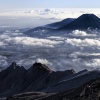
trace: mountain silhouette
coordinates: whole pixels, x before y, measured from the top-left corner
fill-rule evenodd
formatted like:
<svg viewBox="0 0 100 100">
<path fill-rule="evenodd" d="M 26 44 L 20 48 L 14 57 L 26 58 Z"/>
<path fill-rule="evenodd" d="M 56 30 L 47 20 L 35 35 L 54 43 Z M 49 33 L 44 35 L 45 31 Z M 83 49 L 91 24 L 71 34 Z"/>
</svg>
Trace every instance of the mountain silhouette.
<svg viewBox="0 0 100 100">
<path fill-rule="evenodd" d="M 30 29 L 24 32 L 26 35 L 30 36 L 39 37 L 43 37 L 53 35 L 63 34 L 63 33 L 65 34 L 64 30 L 65 31 L 80 30 L 95 29 L 100 29 L 100 18 L 93 14 L 84 14 L 75 19 L 73 18 L 69 18 L 62 20 L 62 21 L 49 24 L 45 25 L 46 26 L 41 26 Z"/>
<path fill-rule="evenodd" d="M 37 92 L 54 93 L 54 92 L 56 93 L 64 91 L 68 91 L 75 88 L 79 88 L 80 87 L 88 82 L 92 81 L 92 80 L 100 78 L 100 71 L 90 71 L 84 70 L 77 73 L 72 69 L 71 70 L 59 71 L 53 71 L 47 66 L 43 64 L 39 63 L 35 63 L 28 69 L 27 70 L 23 67 L 18 66 L 14 61 L 10 66 L 0 72 L 0 97 L 8 97 L 15 94 L 25 93 L 34 92 L 32 91 Z"/>
<path fill-rule="evenodd" d="M 62 20 L 63 21 L 52 23 L 44 26 L 46 27 L 54 29 L 57 29 L 62 27 L 70 23 L 76 19 L 73 18 L 69 18 Z"/>
<path fill-rule="evenodd" d="M 0 95 L 7 95 L 19 92 L 22 88 L 20 88 L 20 84 L 21 86 L 23 84 L 22 79 L 23 81 L 23 77 L 26 71 L 27 70 L 23 67 L 18 66 L 14 61 L 7 69 L 1 71 L 0 74 Z"/>
<path fill-rule="evenodd" d="M 93 29 L 97 29 L 95 28 L 100 29 L 100 20 L 96 15 L 92 14 L 84 14 L 82 15 L 70 23 L 66 25 L 65 26 L 60 28 L 62 31 L 63 29 L 67 30 L 65 29 L 70 30 L 81 29 L 85 30 L 84 29 L 92 28 Z"/>
<path fill-rule="evenodd" d="M 58 82 L 59 80 L 59 76 L 62 80 L 63 77 L 70 75 L 74 73 L 73 70 L 72 70 L 57 72 L 52 71 L 49 67 L 43 64 L 39 63 L 37 63 L 37 62 L 33 64 L 30 68 L 26 70 L 25 68 L 21 66 L 22 67 L 18 66 L 14 61 L 10 66 L 0 72 L 0 96 L 8 96 L 13 94 L 17 94 L 23 92 L 36 91 L 40 91 L 46 88 L 50 85 L 52 85 Z"/>
<path fill-rule="evenodd" d="M 47 33 L 52 31 L 53 29 L 43 26 L 38 26 L 40 27 L 36 27 L 28 30 L 24 32 L 24 34 L 29 36 L 40 37 L 38 36 L 43 37 L 44 34 L 48 34 Z"/>
</svg>

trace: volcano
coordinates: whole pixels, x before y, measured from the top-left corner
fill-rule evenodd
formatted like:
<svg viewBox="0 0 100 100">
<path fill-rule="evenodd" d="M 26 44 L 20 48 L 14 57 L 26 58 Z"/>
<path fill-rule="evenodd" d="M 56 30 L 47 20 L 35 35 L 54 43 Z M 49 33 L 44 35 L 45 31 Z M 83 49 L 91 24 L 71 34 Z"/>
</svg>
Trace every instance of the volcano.
<svg viewBox="0 0 100 100">
<path fill-rule="evenodd" d="M 69 18 L 62 20 L 63 21 L 52 23 L 44 26 L 52 29 L 57 29 L 62 27 L 70 23 L 76 19 L 73 18 Z"/>
<path fill-rule="evenodd" d="M 100 29 L 100 20 L 96 15 L 92 14 L 84 14 L 82 15 L 70 23 L 64 26 L 65 27 L 58 28 L 62 30 L 64 29 L 67 30 L 65 29 L 69 30 L 82 29 L 82 30 L 90 28 L 93 29 L 97 29 L 95 28 Z"/>
</svg>

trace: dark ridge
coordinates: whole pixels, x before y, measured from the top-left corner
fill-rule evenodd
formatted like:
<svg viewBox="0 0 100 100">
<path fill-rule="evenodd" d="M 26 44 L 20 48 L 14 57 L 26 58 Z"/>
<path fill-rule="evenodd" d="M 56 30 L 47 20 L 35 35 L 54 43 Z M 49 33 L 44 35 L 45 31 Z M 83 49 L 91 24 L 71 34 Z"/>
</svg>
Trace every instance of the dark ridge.
<svg viewBox="0 0 100 100">
<path fill-rule="evenodd" d="M 34 71 L 35 70 L 37 70 L 46 72 L 51 73 L 52 71 L 49 67 L 43 64 L 39 63 L 38 64 L 37 62 L 33 64 Z"/>
<path fill-rule="evenodd" d="M 69 18 L 62 20 L 63 21 L 52 23 L 44 26 L 46 27 L 54 29 L 57 29 L 62 27 L 70 23 L 76 19 L 73 18 Z"/>
<path fill-rule="evenodd" d="M 58 93 L 45 93 L 41 92 L 41 93 L 36 92 L 38 93 L 34 92 L 28 93 L 24 93 L 17 95 L 12 96 L 7 98 L 7 100 L 14 100 L 19 99 L 17 100 L 22 100 L 22 98 L 25 100 L 100 100 L 100 79 L 94 79 L 96 80 L 91 80 L 91 81 L 84 84 L 80 87 L 72 89 L 69 91 L 65 91 Z"/>
<path fill-rule="evenodd" d="M 68 18 L 63 20 L 59 22 L 52 23 L 47 25 L 34 28 L 28 30 L 23 33 L 29 36 L 38 37 L 42 38 L 40 37 L 46 37 L 52 35 L 56 35 L 61 34 L 59 35 L 65 34 L 66 30 L 68 34 L 69 33 L 73 30 L 84 30 L 89 32 L 91 30 L 98 29 L 99 31 L 100 27 L 100 18 L 93 14 L 84 14 L 80 16 L 76 19 L 70 18 Z"/>
<path fill-rule="evenodd" d="M 37 36 L 35 37 L 42 35 L 43 34 L 47 34 L 48 32 L 53 30 L 53 29 L 45 27 L 46 26 L 38 26 L 40 27 L 36 27 L 28 30 L 23 33 L 30 36 Z"/>
<path fill-rule="evenodd" d="M 11 65 L 4 70 L 3 69 L 0 73 L 0 79 L 3 79 L 10 74 L 10 75 L 13 74 L 17 75 L 21 74 L 27 70 L 23 67 L 18 66 L 14 61 Z"/>
<path fill-rule="evenodd" d="M 69 78 L 70 75 L 74 75 L 76 72 L 73 70 L 64 70 L 66 71 L 61 71 L 53 72 L 46 78 L 45 83 L 49 85 L 53 85 L 57 83 L 63 79 L 65 79 L 63 78 L 68 76 Z"/>
<path fill-rule="evenodd" d="M 24 76 L 25 72 L 26 74 L 26 69 L 23 67 L 18 66 L 14 61 L 7 69 L 1 71 L 0 74 L 0 96 L 5 95 L 9 96 L 7 95 L 19 92 L 22 88 L 20 88 L 20 84 L 21 86 L 23 84 L 22 80 Z"/>
<path fill-rule="evenodd" d="M 65 29 L 69 30 L 82 29 L 88 29 L 89 28 L 94 29 L 98 28 L 96 29 L 100 29 L 100 20 L 96 15 L 92 14 L 84 14 L 82 15 L 70 23 L 66 25 L 65 26 L 60 28 L 61 30 Z"/>
<path fill-rule="evenodd" d="M 53 29 L 57 29 L 66 25 L 75 20 L 76 19 L 70 18 L 69 18 L 62 20 L 63 21 L 53 23 L 43 26 L 36 27 L 28 30 L 24 32 L 26 35 L 33 35 L 34 32 L 34 36 L 36 34 L 37 35 L 42 32 L 43 33 L 45 33 L 43 34 L 50 32 L 48 31 L 53 31 Z"/>
<path fill-rule="evenodd" d="M 48 87 L 49 86 L 53 85 L 60 81 L 66 76 L 67 76 L 71 75 L 75 73 L 73 70 L 60 71 L 56 72 L 52 71 L 49 67 L 43 64 L 39 63 L 35 63 L 27 70 L 23 67 L 18 66 L 14 61 L 8 68 L 7 66 L 7 69 L 1 71 L 0 74 L 0 96 L 8 96 L 10 95 L 19 93 L 24 92 L 29 92 L 34 90 L 35 91 L 41 91 Z"/>
<path fill-rule="evenodd" d="M 90 71 L 84 70 L 77 73 L 72 69 L 71 70 L 59 71 L 56 72 L 51 70 L 49 67 L 43 64 L 39 63 L 35 63 L 28 69 L 27 70 L 23 67 L 18 66 L 14 61 L 9 67 L 4 70 L 3 69 L 0 73 L 0 97 L 8 97 L 16 94 L 20 94 L 19 95 L 15 95 L 20 99 L 18 100 L 22 100 L 18 97 L 24 98 L 27 94 L 28 97 L 34 99 L 32 100 L 36 100 L 33 98 L 36 98 L 42 95 L 43 97 L 48 96 L 55 93 L 55 94 L 65 92 L 63 91 L 67 91 L 67 92 L 72 90 L 77 89 L 87 83 L 92 81 L 90 80 L 92 80 L 100 78 L 100 71 Z M 11 100 L 15 100 L 13 99 L 8 99 Z M 30 96 L 33 95 L 32 97 Z M 50 99 L 45 99 L 48 100 Z M 27 100 L 26 97 L 25 98 Z M 60 100 L 59 98 L 58 100 Z M 37 93 L 38 92 L 40 93 Z"/>
</svg>

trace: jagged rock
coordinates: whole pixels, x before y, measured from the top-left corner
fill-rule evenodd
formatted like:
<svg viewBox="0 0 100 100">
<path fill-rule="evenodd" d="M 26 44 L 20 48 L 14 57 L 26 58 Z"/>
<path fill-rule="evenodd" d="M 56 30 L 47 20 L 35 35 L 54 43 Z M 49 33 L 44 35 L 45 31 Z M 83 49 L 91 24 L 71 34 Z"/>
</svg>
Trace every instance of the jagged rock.
<svg viewBox="0 0 100 100">
<path fill-rule="evenodd" d="M 12 63 L 8 68 L 0 72 L 0 96 L 4 95 L 8 95 L 11 94 L 16 93 L 21 90 L 20 86 L 21 87 L 23 77 L 26 71 L 26 69 L 17 65 L 15 64 L 17 63 Z"/>
<path fill-rule="evenodd" d="M 50 86 L 55 84 L 57 83 L 66 76 L 68 76 L 75 73 L 73 70 L 60 71 L 56 72 L 52 71 L 49 67 L 43 64 L 39 63 L 37 63 L 37 62 L 33 64 L 30 68 L 26 70 L 25 68 L 21 66 L 22 67 L 18 66 L 14 61 L 8 68 L 0 72 L 0 80 L 3 80 L 1 81 L 0 82 L 0 96 L 7 96 L 18 93 L 23 92 L 36 91 L 42 91 Z"/>
<path fill-rule="evenodd" d="M 33 67 L 35 71 L 39 70 L 37 71 L 43 71 L 45 73 L 50 73 L 54 72 L 50 69 L 49 68 L 49 67 L 43 64 L 39 63 L 37 63 L 37 62 L 33 64 Z"/>
<path fill-rule="evenodd" d="M 3 96 L 9 97 L 8 100 L 17 100 L 14 98 L 18 98 L 20 100 L 24 99 L 25 100 L 32 100 L 30 99 L 36 100 L 33 98 L 36 98 L 38 100 L 52 100 L 53 98 L 56 100 L 62 100 L 63 98 L 70 97 L 67 99 L 71 98 L 71 95 L 73 95 L 73 98 L 79 96 L 83 93 L 81 93 L 87 85 L 87 84 L 92 83 L 94 84 L 91 85 L 93 89 L 94 87 L 93 91 L 99 88 L 99 83 L 98 86 L 96 81 L 96 86 L 93 82 L 94 81 L 99 78 L 100 78 L 100 71 L 90 71 L 84 70 L 77 73 L 73 70 L 57 71 L 58 72 L 53 71 L 47 66 L 43 64 L 39 63 L 35 63 L 28 69 L 27 70 L 23 67 L 18 66 L 14 61 L 8 68 L 0 72 L 0 97 L 5 97 Z M 40 92 L 40 94 L 35 93 L 37 92 Z M 15 95 L 15 94 L 19 94 L 20 95 Z M 76 91 L 78 92 L 75 92 Z"/>
<path fill-rule="evenodd" d="M 26 86 L 24 87 L 27 87 L 25 91 L 30 91 L 34 90 L 35 91 L 39 90 L 44 87 L 45 87 L 45 83 L 44 82 L 45 80 L 53 71 L 49 69 L 46 65 L 39 63 L 34 63 L 27 71 L 27 73 L 25 75 L 25 81 L 26 81 L 24 85 Z"/>
</svg>

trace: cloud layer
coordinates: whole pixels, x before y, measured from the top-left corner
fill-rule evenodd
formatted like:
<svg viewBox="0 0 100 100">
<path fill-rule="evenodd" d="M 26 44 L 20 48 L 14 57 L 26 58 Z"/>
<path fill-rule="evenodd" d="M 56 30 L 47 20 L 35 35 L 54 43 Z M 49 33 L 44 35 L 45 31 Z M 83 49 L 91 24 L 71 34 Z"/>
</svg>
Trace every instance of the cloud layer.
<svg viewBox="0 0 100 100">
<path fill-rule="evenodd" d="M 35 34 L 37 34 L 41 36 L 39 38 L 38 36 L 30 37 L 25 35 L 21 32 L 17 30 L 15 31 L 9 31 L 1 32 L 0 35 L 0 63 L 1 67 L 7 67 L 11 62 L 16 61 L 19 65 L 23 65 L 27 68 L 31 66 L 35 61 L 41 62 L 50 66 L 51 69 L 56 70 L 74 69 L 77 71 L 84 69 L 92 70 L 95 69 L 99 68 L 100 64 L 99 65 L 100 57 L 100 32 L 96 30 L 88 30 L 88 32 L 77 30 L 75 30 L 69 33 L 65 32 L 63 35 L 59 33 L 59 34 L 54 35 L 55 33 L 45 34 L 44 36 L 43 30 L 41 30 Z M 100 17 L 100 9 L 36 9 L 38 10 L 34 9 L 32 10 L 28 10 L 9 12 L 4 12 L 0 13 L 0 30 L 4 30 L 9 29 L 7 30 L 23 28 L 29 27 L 27 28 L 43 25 L 54 22 L 59 21 L 65 18 L 75 18 L 79 16 L 84 13 L 93 13 Z"/>
<path fill-rule="evenodd" d="M 50 9 L 46 8 L 48 9 L 35 9 L 27 10 L 29 9 L 20 11 L 6 12 L 1 12 L 0 15 L 3 16 L 25 16 L 23 17 L 27 16 L 31 16 L 41 18 L 51 18 L 58 19 L 71 18 L 69 17 L 74 18 L 75 18 L 81 15 L 81 14 L 88 13 L 93 13 L 97 15 L 98 16 L 100 16 L 99 11 L 100 13 L 100 9 L 98 8 L 90 8 L 92 9 L 88 8 L 79 8 L 81 9 L 77 8 L 73 9 L 69 8 L 64 8 L 66 9 L 62 8 L 56 9 L 58 8 L 54 9 Z"/>
<path fill-rule="evenodd" d="M 8 66 L 11 62 L 15 61 L 20 65 L 24 66 L 27 68 L 29 67 L 36 61 L 40 62 L 44 64 L 47 64 L 51 69 L 56 70 L 74 69 L 77 71 L 85 69 L 91 70 L 99 68 L 100 54 L 100 35 L 98 34 L 88 34 L 87 32 L 83 31 L 75 30 L 68 34 L 55 36 L 53 35 L 51 36 L 47 35 L 47 36 L 43 38 L 35 37 L 29 37 L 21 33 L 17 30 L 15 31 L 7 31 L 1 34 L 0 35 L 0 60 L 1 58 L 0 62 L 1 66 Z"/>
</svg>

